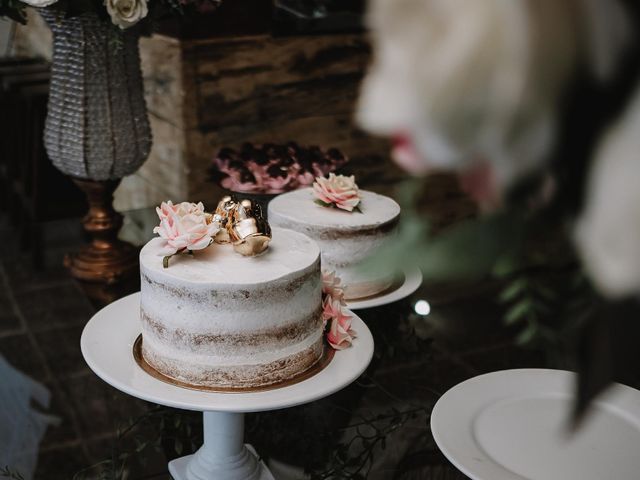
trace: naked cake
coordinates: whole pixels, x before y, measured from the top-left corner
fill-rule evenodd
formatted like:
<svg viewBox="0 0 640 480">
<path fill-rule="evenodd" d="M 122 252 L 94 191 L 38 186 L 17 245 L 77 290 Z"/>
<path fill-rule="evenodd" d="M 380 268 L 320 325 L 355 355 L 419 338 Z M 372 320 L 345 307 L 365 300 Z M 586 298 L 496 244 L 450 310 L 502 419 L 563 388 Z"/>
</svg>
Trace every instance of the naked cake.
<svg viewBox="0 0 640 480">
<path fill-rule="evenodd" d="M 368 191 L 359 190 L 352 178 L 331 175 L 324 183 L 314 184 L 314 188 L 301 189 L 278 196 L 270 202 L 268 215 L 271 225 L 294 230 L 305 234 L 314 239 L 320 246 L 323 269 L 333 271 L 340 277 L 345 287 L 345 298 L 350 299 L 362 298 L 378 294 L 386 290 L 393 284 L 396 272 L 381 271 L 375 272 L 369 271 L 363 272 L 360 267 L 376 250 L 390 240 L 396 232 L 400 214 L 400 206 L 391 198 Z"/>
<path fill-rule="evenodd" d="M 239 254 L 231 243 L 221 244 L 210 242 L 210 247 L 190 251 L 191 255 L 176 255 L 168 267 L 162 260 L 167 248 L 167 238 L 153 238 L 140 252 L 141 292 L 142 354 L 146 362 L 163 375 L 187 384 L 199 386 L 240 388 L 265 386 L 290 379 L 312 367 L 321 358 L 323 351 L 322 286 L 319 246 L 303 234 L 275 227 L 270 233 L 271 239 L 267 250 L 256 256 L 249 257 Z M 166 229 L 170 230 L 174 225 L 167 221 Z"/>
</svg>

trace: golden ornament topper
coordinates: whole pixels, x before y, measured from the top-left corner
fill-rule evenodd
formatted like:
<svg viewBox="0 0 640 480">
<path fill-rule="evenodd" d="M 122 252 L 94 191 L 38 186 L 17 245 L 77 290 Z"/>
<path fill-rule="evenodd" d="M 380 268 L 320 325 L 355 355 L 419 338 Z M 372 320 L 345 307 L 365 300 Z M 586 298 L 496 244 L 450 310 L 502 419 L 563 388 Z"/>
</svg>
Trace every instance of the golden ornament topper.
<svg viewBox="0 0 640 480">
<path fill-rule="evenodd" d="M 229 195 L 220 200 L 212 219 L 219 221 L 222 227 L 215 238 L 216 243 L 222 244 L 231 243 L 235 251 L 246 256 L 257 256 L 266 250 L 271 239 L 271 230 L 270 226 L 263 216 L 260 206 L 247 198 L 238 202 Z"/>
<path fill-rule="evenodd" d="M 226 244 L 231 242 L 227 228 L 232 212 L 236 208 L 237 202 L 230 196 L 224 196 L 219 202 L 212 218 L 220 223 L 221 228 L 215 238 L 215 242 L 219 244 Z"/>
</svg>

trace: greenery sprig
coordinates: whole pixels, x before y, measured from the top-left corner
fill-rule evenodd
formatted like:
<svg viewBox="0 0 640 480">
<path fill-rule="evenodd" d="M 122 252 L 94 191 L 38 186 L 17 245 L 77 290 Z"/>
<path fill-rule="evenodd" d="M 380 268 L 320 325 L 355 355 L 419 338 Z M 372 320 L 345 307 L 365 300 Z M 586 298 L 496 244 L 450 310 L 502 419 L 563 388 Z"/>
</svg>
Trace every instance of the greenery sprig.
<svg viewBox="0 0 640 480">
<path fill-rule="evenodd" d="M 343 435 L 347 440 L 336 445 L 327 466 L 321 471 L 311 472 L 310 476 L 312 480 L 339 479 L 361 480 L 367 478 L 372 466 L 377 449 L 386 450 L 388 436 L 403 427 L 409 421 L 421 420 L 427 433 L 429 428 L 430 410 L 424 407 L 418 406 L 413 408 L 402 410 L 391 408 L 388 413 L 369 416 L 363 415 L 355 422 L 341 429 Z"/>
<path fill-rule="evenodd" d="M 130 419 L 117 430 L 110 457 L 87 467 L 78 472 L 73 476 L 73 480 L 126 480 L 130 477 L 132 469 L 136 465 L 144 466 L 149 455 L 152 451 L 161 452 L 168 448 L 178 455 L 193 453 L 201 441 L 201 428 L 194 428 L 194 422 L 191 413 L 156 405 L 138 417 Z M 201 419 L 197 416 L 196 423 Z"/>
</svg>

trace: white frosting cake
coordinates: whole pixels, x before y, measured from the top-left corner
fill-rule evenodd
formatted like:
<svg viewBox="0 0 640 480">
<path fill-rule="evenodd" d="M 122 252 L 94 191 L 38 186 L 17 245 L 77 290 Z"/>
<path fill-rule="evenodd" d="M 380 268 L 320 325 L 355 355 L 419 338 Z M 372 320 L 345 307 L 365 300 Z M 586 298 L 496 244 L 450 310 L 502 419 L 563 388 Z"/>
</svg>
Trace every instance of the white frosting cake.
<svg viewBox="0 0 640 480">
<path fill-rule="evenodd" d="M 400 214 L 400 207 L 395 201 L 388 197 L 368 191 L 360 190 L 361 200 L 359 206 L 361 212 L 349 212 L 335 208 L 321 206 L 313 202 L 315 198 L 311 187 L 290 192 L 279 196 L 269 203 L 268 218 L 271 225 L 291 229 L 305 234 L 317 241 L 320 246 L 322 259 L 322 268 L 336 272 L 346 287 L 345 296 L 348 299 L 360 298 L 376 294 L 388 288 L 393 283 L 395 272 L 382 271 L 362 273 L 358 267 L 361 263 L 395 234 Z"/>
<path fill-rule="evenodd" d="M 163 268 L 160 250 L 164 242 L 159 238 L 151 240 L 140 252 L 141 290 L 142 353 L 147 363 L 166 376 L 190 384 L 217 387 L 251 387 L 267 385 L 288 379 L 306 370 L 316 363 L 322 355 L 323 345 L 321 295 L 320 251 L 317 244 L 306 236 L 292 231 L 274 228 L 272 241 L 265 253 L 256 257 L 245 257 L 233 251 L 232 246 L 215 244 L 190 256 L 182 254 L 173 257 L 168 268 Z"/>
</svg>

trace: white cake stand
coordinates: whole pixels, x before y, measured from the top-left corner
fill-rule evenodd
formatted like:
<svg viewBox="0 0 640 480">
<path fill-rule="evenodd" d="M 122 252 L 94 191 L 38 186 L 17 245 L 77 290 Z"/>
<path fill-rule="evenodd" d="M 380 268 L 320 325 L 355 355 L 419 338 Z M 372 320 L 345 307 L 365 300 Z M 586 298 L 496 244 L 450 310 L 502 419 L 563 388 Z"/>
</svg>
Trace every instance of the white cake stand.
<svg viewBox="0 0 640 480">
<path fill-rule="evenodd" d="M 242 393 L 217 393 L 192 390 L 168 384 L 151 376 L 142 370 L 135 361 L 132 352 L 134 342 L 141 331 L 139 319 L 139 292 L 112 303 L 97 313 L 84 328 L 81 339 L 81 349 L 86 362 L 96 375 L 112 386 L 132 396 L 152 402 L 172 407 L 203 412 L 204 444 L 195 454 L 179 458 L 169 463 L 169 471 L 175 480 L 270 480 L 274 478 L 250 445 L 244 445 L 244 413 L 265 411 L 290 407 L 310 402 L 329 395 L 347 386 L 362 374 L 370 362 L 373 354 L 373 339 L 369 330 L 359 317 L 353 315 L 352 325 L 358 336 L 354 341 L 352 347 L 336 352 L 331 362 L 315 375 L 298 383 L 271 390 Z"/>
<path fill-rule="evenodd" d="M 347 307 L 352 310 L 357 310 L 377 307 L 389 304 L 403 299 L 411 295 L 419 288 L 422 283 L 423 277 L 421 269 L 414 267 L 405 270 L 403 282 L 396 288 L 388 292 L 378 295 L 362 299 L 346 300 Z"/>
</svg>

